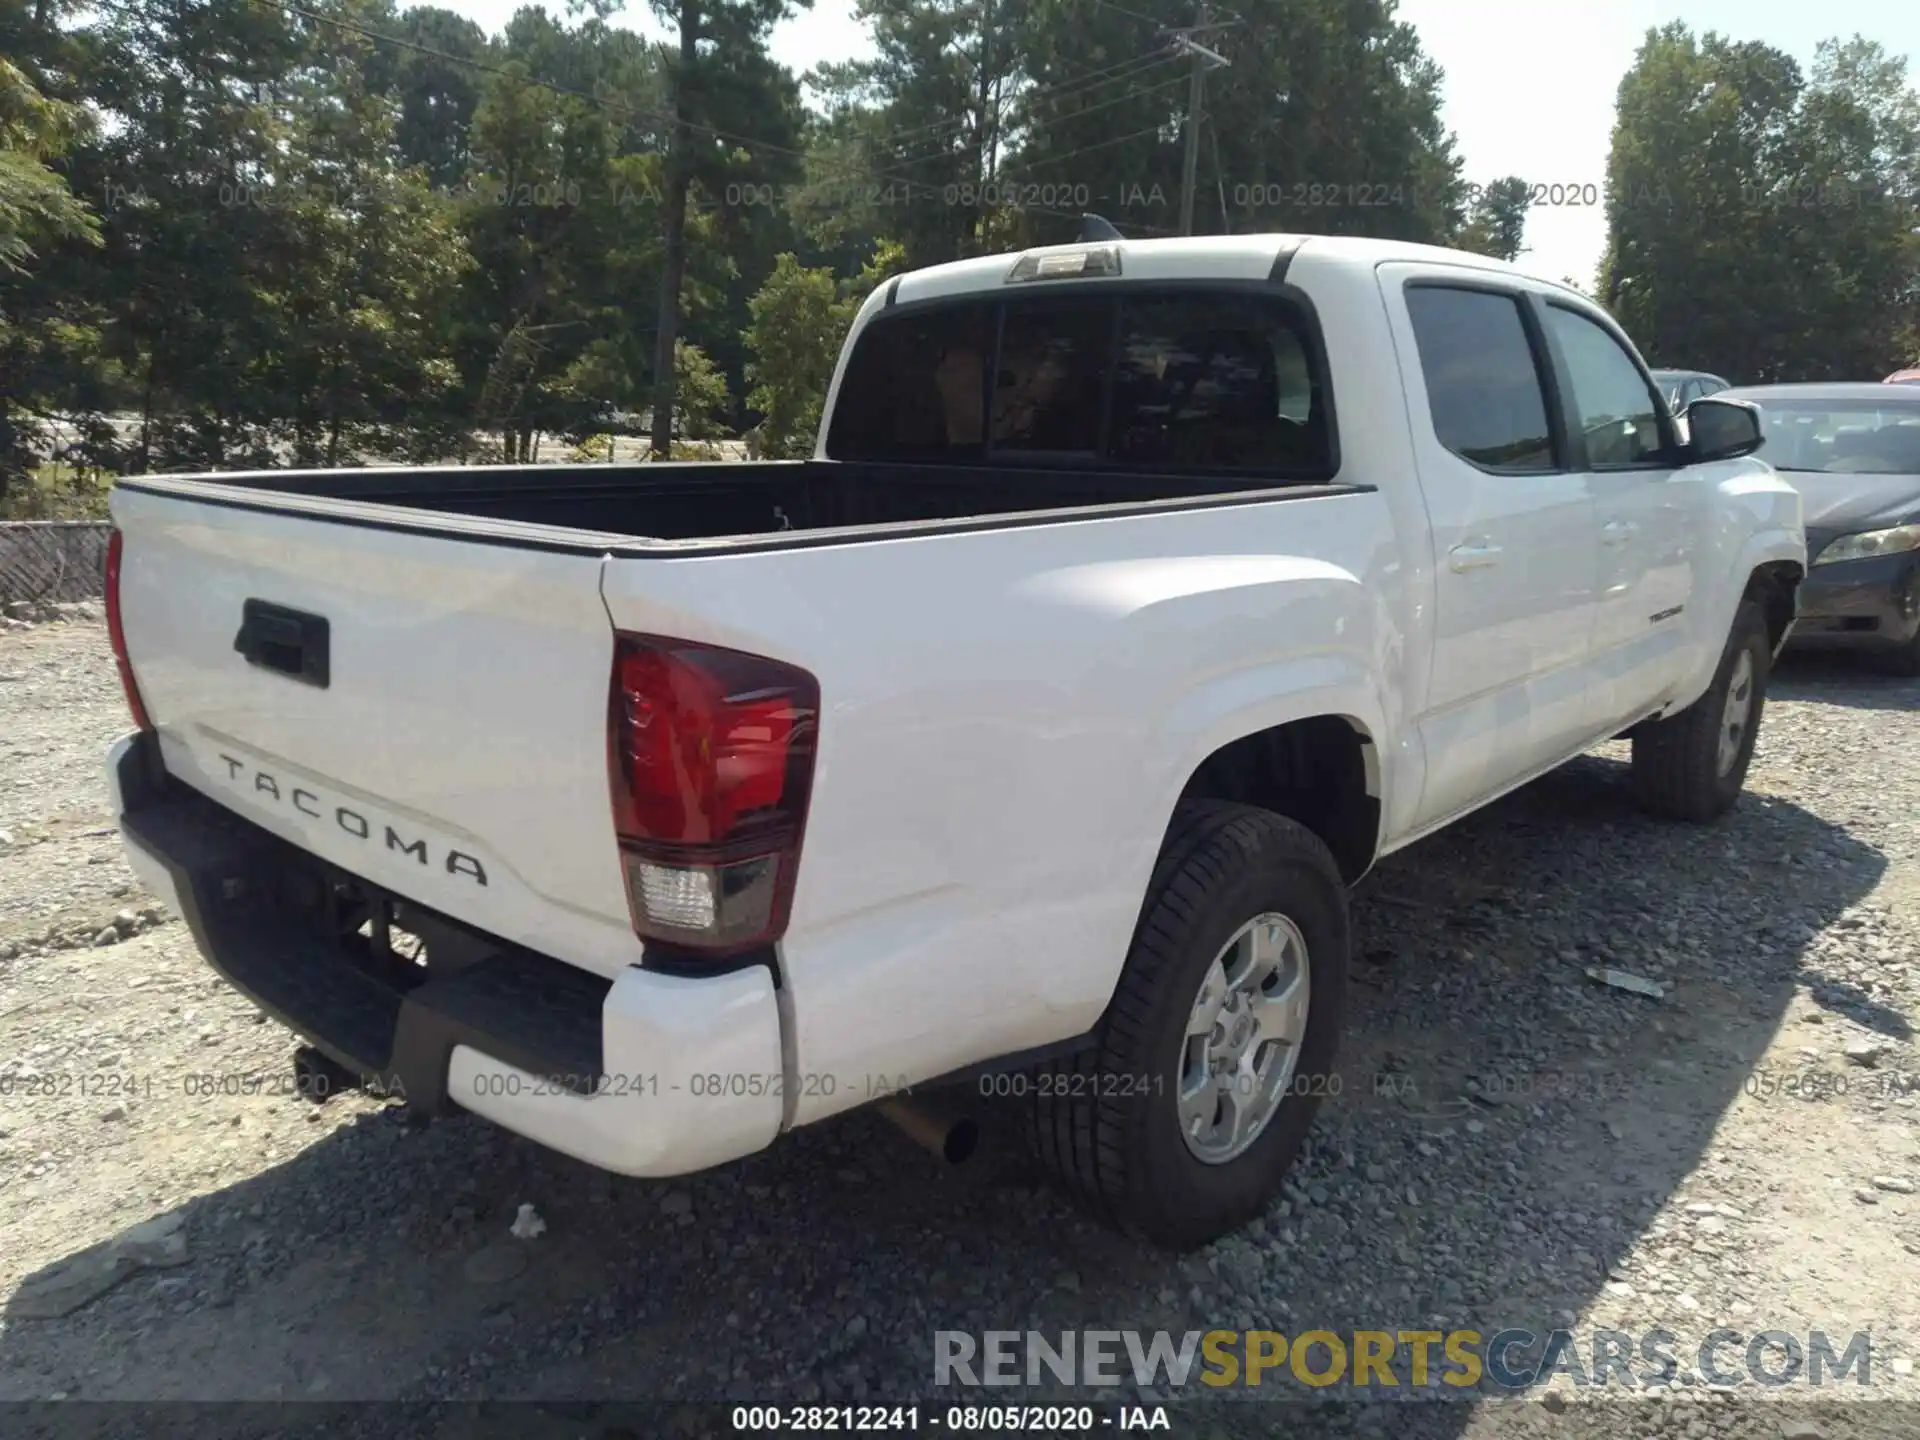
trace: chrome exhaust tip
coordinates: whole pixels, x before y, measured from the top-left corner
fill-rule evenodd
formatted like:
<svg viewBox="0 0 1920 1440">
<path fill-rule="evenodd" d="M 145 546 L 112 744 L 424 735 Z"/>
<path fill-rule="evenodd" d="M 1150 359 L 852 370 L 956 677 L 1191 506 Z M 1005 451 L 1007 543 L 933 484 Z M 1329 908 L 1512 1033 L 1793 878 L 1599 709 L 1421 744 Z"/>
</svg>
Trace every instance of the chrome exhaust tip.
<svg viewBox="0 0 1920 1440">
<path fill-rule="evenodd" d="M 892 1097 L 876 1102 L 876 1110 L 916 1143 L 949 1166 L 958 1166 L 970 1159 L 978 1148 L 980 1133 L 977 1121 L 965 1114 L 946 1115 L 901 1097 Z"/>
</svg>

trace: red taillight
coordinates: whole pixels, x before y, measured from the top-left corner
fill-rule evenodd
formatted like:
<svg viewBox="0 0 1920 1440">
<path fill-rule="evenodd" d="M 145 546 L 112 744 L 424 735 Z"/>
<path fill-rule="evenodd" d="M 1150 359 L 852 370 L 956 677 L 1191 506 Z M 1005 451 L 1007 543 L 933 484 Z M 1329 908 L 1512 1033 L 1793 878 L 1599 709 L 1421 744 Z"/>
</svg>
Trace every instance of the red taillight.
<svg viewBox="0 0 1920 1440">
<path fill-rule="evenodd" d="M 710 952 L 734 951 L 771 942 L 783 933 L 788 917 L 813 769 L 819 703 L 817 681 L 804 670 L 741 652 L 657 637 L 616 636 L 610 715 L 610 764 L 614 814 L 634 928 L 643 937 Z"/>
<path fill-rule="evenodd" d="M 105 606 L 111 647 L 133 721 L 141 731 L 150 731 L 152 727 L 137 686 L 130 663 L 124 632 L 121 605 L 121 577 L 123 558 L 123 535 L 117 528 L 110 533 L 105 568 Z"/>
</svg>

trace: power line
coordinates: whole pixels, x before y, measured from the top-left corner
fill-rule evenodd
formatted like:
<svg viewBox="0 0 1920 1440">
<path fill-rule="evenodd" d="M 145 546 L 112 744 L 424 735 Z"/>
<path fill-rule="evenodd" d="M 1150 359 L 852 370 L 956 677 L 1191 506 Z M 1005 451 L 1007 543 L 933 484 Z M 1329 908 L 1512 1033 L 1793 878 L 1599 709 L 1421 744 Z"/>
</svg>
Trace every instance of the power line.
<svg viewBox="0 0 1920 1440">
<path fill-rule="evenodd" d="M 1118 105 L 1126 104 L 1188 82 L 1187 77 L 1180 74 L 1158 84 L 1139 89 L 1076 109 L 1059 118 L 1065 120 L 1077 120 L 1081 117 Z M 905 161 L 924 158 L 934 158 L 938 151 L 924 155 L 899 157 Z"/>
<path fill-rule="evenodd" d="M 1151 52 L 1145 56 L 1136 56 L 1094 69 L 1081 69 L 1081 73 L 1051 86 L 1034 86 L 1060 96 L 1079 89 L 1095 90 L 1110 79 L 1123 79 L 1123 71 L 1129 75 L 1137 75 L 1173 59 L 1172 55 Z M 923 131 L 947 131 L 951 129 L 962 129 L 973 122 L 966 119 L 947 119 L 947 121 L 928 121 L 923 125 L 908 125 L 890 133 L 884 138 L 900 138 Z"/>
<path fill-rule="evenodd" d="M 1163 31 L 1167 28 L 1164 21 L 1129 8 L 1112 0 L 1094 0 L 1095 5 L 1152 25 Z"/>
<path fill-rule="evenodd" d="M 1072 110 L 1059 119 L 1076 119 L 1118 105 L 1125 104 L 1155 94 L 1186 82 L 1187 76 L 1177 75 L 1155 85 L 1129 91 L 1125 94 Z"/>
<path fill-rule="evenodd" d="M 996 112 L 1018 105 L 1030 103 L 1037 94 L 1057 100 L 1100 89 L 1107 84 L 1122 80 L 1137 80 L 1150 71 L 1175 62 L 1178 57 L 1169 52 L 1132 57 L 1115 65 L 1050 86 L 1036 86 L 1009 94 L 995 104 Z M 970 116 L 903 128 L 885 134 L 868 143 L 883 146 L 925 132 L 929 138 L 915 143 L 917 147 L 937 143 L 943 132 L 964 130 L 975 122 Z M 921 157 L 909 155 L 900 158 L 910 160 Z M 995 122 L 1005 117 L 996 113 Z"/>
<path fill-rule="evenodd" d="M 1008 110 L 1077 97 L 1119 80 L 1136 81 L 1152 71 L 1176 62 L 1179 54 L 1171 48 L 1165 52 L 1137 56 L 1050 86 L 1035 86 L 1010 94 L 996 104 L 993 122 L 997 130 L 1005 122 Z M 941 136 L 930 136 L 895 158 L 896 163 L 910 164 L 942 157 Z M 1141 89 L 1136 89 L 1073 111 L 1071 119 L 1168 88 L 1178 80 Z M 936 122 L 922 128 L 960 130 L 973 123 L 968 119 Z M 894 137 L 914 134 L 912 129 L 893 132 Z M 884 145 L 888 139 L 884 138 L 869 144 Z"/>
<path fill-rule="evenodd" d="M 1076 148 L 1057 156 L 1044 157 L 1026 164 L 1029 170 L 1060 163 L 1087 153 L 1107 148 L 1150 135 L 1161 134 L 1164 125 L 1155 125 L 1130 133 Z"/>
</svg>

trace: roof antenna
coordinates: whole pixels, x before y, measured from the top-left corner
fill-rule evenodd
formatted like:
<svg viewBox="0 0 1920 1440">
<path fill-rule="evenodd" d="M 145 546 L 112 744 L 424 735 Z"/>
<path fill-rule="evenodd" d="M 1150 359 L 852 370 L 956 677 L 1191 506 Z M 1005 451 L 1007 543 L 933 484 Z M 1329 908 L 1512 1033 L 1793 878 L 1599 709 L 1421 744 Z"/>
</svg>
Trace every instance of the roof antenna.
<svg viewBox="0 0 1920 1440">
<path fill-rule="evenodd" d="M 1123 241 L 1125 237 L 1107 220 L 1095 214 L 1083 213 L 1081 220 L 1081 227 L 1078 239 L 1082 242 L 1110 242 Z"/>
</svg>

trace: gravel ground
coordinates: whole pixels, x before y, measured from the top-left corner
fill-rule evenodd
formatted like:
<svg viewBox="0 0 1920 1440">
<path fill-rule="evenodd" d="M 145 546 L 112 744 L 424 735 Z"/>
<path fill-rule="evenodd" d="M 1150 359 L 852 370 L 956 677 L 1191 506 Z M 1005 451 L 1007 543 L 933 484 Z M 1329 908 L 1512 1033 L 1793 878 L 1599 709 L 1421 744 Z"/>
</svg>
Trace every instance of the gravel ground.
<svg viewBox="0 0 1920 1440">
<path fill-rule="evenodd" d="M 1920 1081 L 1909 1016 L 1920 984 L 1920 687 L 1837 663 L 1792 662 L 1777 678 L 1745 801 L 1721 826 L 1699 831 L 1642 820 L 1625 797 L 1624 746 L 1608 746 L 1380 867 L 1355 898 L 1358 941 L 1341 1099 L 1327 1107 L 1285 1197 L 1249 1229 L 1193 1257 L 1151 1253 L 1083 1220 L 1040 1181 L 992 1115 L 980 1159 L 944 1172 L 880 1120 L 858 1113 L 811 1128 L 743 1163 L 670 1184 L 609 1178 L 474 1120 L 413 1127 L 399 1110 L 356 1095 L 317 1108 L 282 1093 L 291 1038 L 212 978 L 182 927 L 136 886 L 112 829 L 99 761 L 125 718 L 102 628 L 79 618 L 0 631 L 0 1338 L 0 1400 L 534 1399 L 566 1407 L 511 1412 L 514 1434 L 545 1416 L 568 1435 L 664 1433 L 663 1419 L 611 1428 L 615 1400 L 888 1403 L 930 1395 L 935 1330 L 1535 1328 L 1671 1330 L 1683 1362 L 1709 1330 L 1871 1333 L 1872 1378 L 1825 1409 L 1693 1386 L 1623 1404 L 1557 1380 L 1551 1402 L 1431 1404 L 1362 1413 L 1179 1399 L 1169 1410 L 1176 1434 L 1887 1436 L 1920 1434 L 1911 1358 L 1920 1358 Z M 144 1268 L 61 1319 L 25 1318 L 33 1291 L 133 1225 Z M 441 1423 L 386 1410 L 341 1421 L 366 1433 L 507 1434 L 475 1411 Z M 1617 966 L 1663 983 L 1657 1001 L 1593 983 L 1588 966 Z M 202 1094 L 201 1075 L 258 1075 L 257 1094 Z M 547 1231 L 524 1242 L 507 1233 L 521 1203 L 535 1205 Z M 943 1392 L 937 1404 L 1006 1402 L 1010 1392 Z"/>
</svg>

